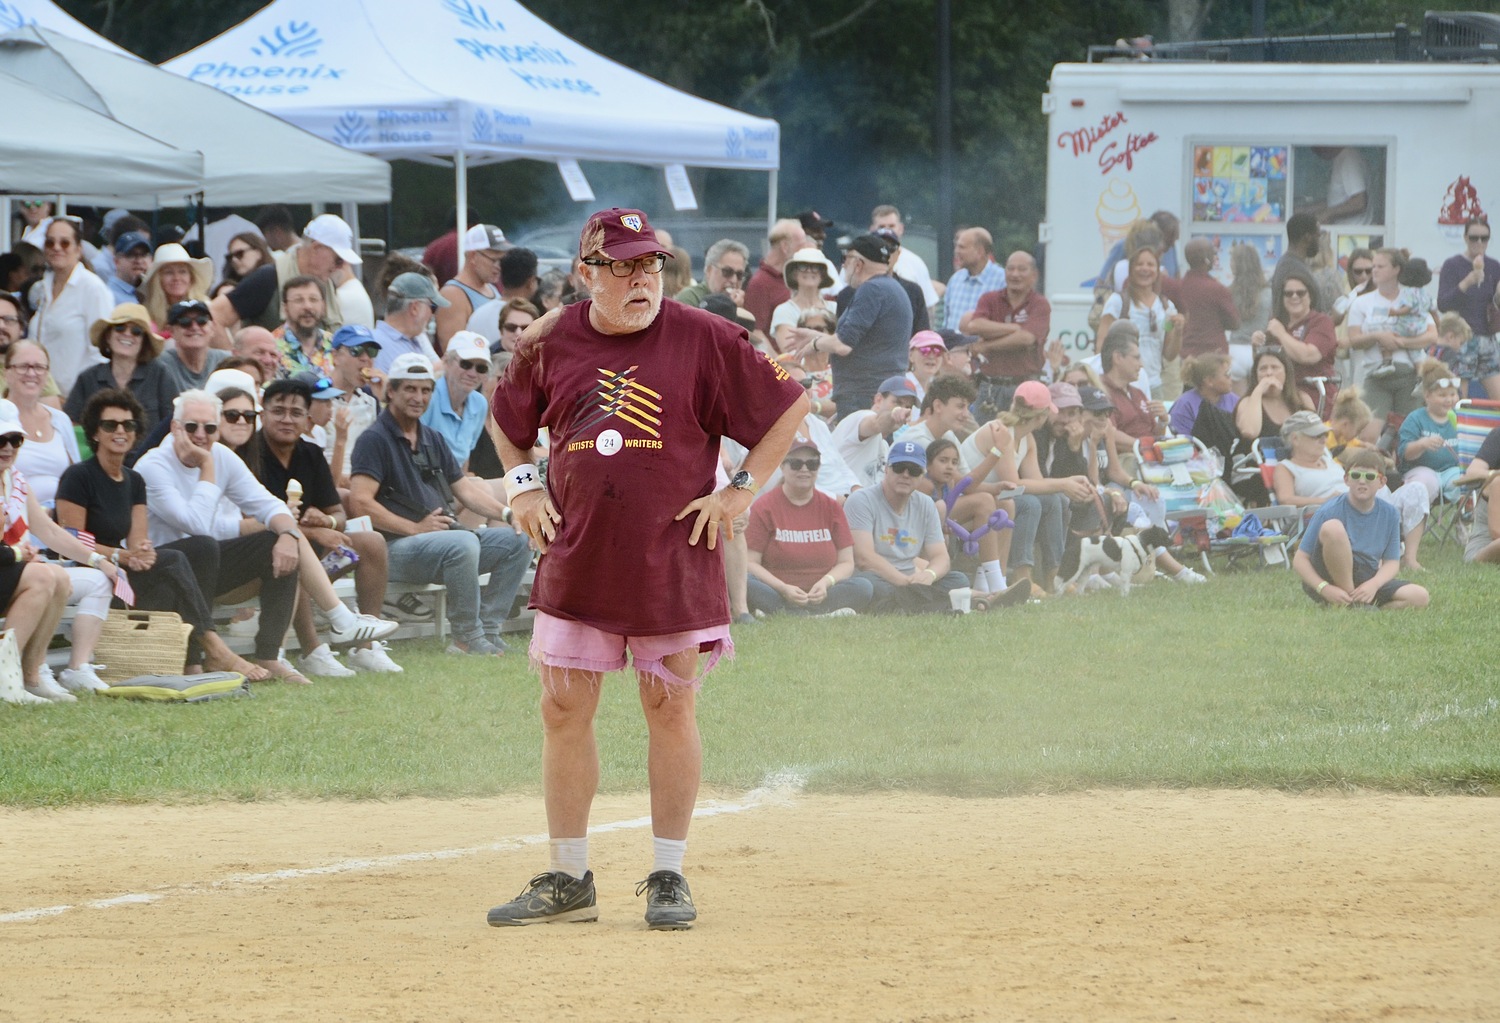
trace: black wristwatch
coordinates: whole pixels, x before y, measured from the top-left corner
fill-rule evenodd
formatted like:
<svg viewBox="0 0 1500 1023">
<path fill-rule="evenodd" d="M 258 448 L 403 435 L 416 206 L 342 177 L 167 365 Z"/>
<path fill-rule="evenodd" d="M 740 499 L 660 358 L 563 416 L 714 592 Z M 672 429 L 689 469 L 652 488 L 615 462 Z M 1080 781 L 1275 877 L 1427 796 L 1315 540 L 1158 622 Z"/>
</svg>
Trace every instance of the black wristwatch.
<svg viewBox="0 0 1500 1023">
<path fill-rule="evenodd" d="M 753 476 L 747 471 L 741 470 L 732 477 L 729 483 L 729 488 L 742 490 L 753 493 L 756 488 L 756 482 Z"/>
</svg>

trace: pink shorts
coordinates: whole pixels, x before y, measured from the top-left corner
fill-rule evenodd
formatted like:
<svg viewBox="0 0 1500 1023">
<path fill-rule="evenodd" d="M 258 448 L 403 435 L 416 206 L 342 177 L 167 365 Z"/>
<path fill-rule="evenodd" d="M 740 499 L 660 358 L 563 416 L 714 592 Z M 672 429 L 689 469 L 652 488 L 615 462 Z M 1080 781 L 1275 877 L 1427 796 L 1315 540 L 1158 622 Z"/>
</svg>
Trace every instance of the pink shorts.
<svg viewBox="0 0 1500 1023">
<path fill-rule="evenodd" d="M 670 687 L 698 688 L 707 674 L 723 656 L 733 656 L 733 645 L 728 624 L 658 636 L 624 636 L 607 632 L 580 622 L 559 618 L 538 610 L 534 617 L 529 655 L 535 665 L 602 673 L 625 669 L 627 647 L 636 671 L 654 676 Z M 694 678 L 685 679 L 671 671 L 664 664 L 665 658 L 689 649 L 710 655 Z"/>
</svg>

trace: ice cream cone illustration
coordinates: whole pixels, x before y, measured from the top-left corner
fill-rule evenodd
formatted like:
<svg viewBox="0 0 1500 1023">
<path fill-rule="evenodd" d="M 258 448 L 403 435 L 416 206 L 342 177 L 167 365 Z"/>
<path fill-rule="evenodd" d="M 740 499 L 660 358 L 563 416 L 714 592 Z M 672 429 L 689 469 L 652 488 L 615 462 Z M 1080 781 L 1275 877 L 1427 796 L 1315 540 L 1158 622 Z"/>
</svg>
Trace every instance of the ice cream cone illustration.
<svg viewBox="0 0 1500 1023">
<path fill-rule="evenodd" d="M 1124 239 L 1131 225 L 1143 216 L 1138 199 L 1132 187 L 1128 182 L 1118 178 L 1112 178 L 1100 196 L 1096 208 L 1096 215 L 1099 225 L 1103 252 L 1107 253 L 1115 243 Z"/>
</svg>

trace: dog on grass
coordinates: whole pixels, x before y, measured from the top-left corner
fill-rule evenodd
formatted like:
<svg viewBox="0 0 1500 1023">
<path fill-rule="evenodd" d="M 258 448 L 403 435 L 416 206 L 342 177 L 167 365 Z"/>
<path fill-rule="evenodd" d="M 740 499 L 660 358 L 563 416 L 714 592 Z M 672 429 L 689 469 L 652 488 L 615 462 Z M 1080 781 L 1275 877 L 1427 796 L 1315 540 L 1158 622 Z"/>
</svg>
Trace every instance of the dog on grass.
<svg viewBox="0 0 1500 1023">
<path fill-rule="evenodd" d="M 1148 568 L 1154 571 L 1156 559 L 1171 543 L 1170 535 L 1160 527 L 1152 526 L 1136 534 L 1120 537 L 1108 536 L 1082 537 L 1066 551 L 1060 574 L 1068 575 L 1063 590 L 1069 593 L 1082 592 L 1095 575 L 1119 590 L 1122 596 L 1128 596 L 1133 581 Z"/>
</svg>

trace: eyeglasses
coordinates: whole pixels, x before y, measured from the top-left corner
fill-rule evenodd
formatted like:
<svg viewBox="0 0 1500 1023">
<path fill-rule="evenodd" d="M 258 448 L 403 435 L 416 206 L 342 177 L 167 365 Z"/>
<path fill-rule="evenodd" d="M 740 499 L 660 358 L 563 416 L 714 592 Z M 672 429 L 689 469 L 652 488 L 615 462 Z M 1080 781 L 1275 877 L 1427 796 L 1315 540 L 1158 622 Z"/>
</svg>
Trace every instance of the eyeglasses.
<svg viewBox="0 0 1500 1023">
<path fill-rule="evenodd" d="M 1468 241 L 1482 243 L 1487 243 L 1492 236 L 1488 234 L 1482 235 L 1475 235 L 1471 234 L 1466 236 Z"/>
<path fill-rule="evenodd" d="M 608 260 L 595 258 L 583 259 L 583 264 L 599 267 L 608 267 L 613 275 L 620 278 L 632 277 L 638 268 L 649 274 L 659 274 L 664 267 L 665 257 L 662 253 L 655 253 L 632 260 Z"/>
<path fill-rule="evenodd" d="M 1436 390 L 1450 387 L 1455 389 L 1461 387 L 1461 379 L 1454 377 L 1446 377 L 1435 380 L 1430 390 Z"/>
<path fill-rule="evenodd" d="M 101 419 L 98 428 L 102 433 L 113 434 L 123 429 L 126 433 L 134 434 L 138 432 L 140 427 L 139 421 L 133 418 L 124 420 L 110 419 Z"/>
<path fill-rule="evenodd" d="M 936 357 L 945 354 L 946 349 L 938 346 L 925 346 L 915 349 L 920 355 L 931 357 Z"/>
<path fill-rule="evenodd" d="M 268 407 L 264 413 L 266 417 L 280 420 L 293 421 L 298 420 L 306 416 L 307 410 L 292 407 L 281 406 L 277 407 Z M 253 419 L 255 413 L 243 413 Z M 224 414 L 226 419 L 231 415 L 227 410 Z"/>
<path fill-rule="evenodd" d="M 716 265 L 715 268 L 721 276 L 729 279 L 736 280 L 743 279 L 746 275 L 746 271 L 741 269 L 728 268 L 721 265 Z"/>
<path fill-rule="evenodd" d="M 501 331 L 507 333 L 518 333 L 524 331 L 529 324 L 519 324 L 508 322 L 501 325 Z"/>
<path fill-rule="evenodd" d="M 257 413 L 253 411 L 233 410 L 223 410 L 222 417 L 226 423 L 238 425 L 242 422 L 253 425 L 257 418 Z"/>
<path fill-rule="evenodd" d="M 31 363 L 17 364 L 11 364 L 8 368 L 22 375 L 44 375 L 49 371 L 50 367 L 46 365 Z"/>
<path fill-rule="evenodd" d="M 133 325 L 126 324 L 124 325 L 114 325 L 112 329 L 116 333 L 126 334 L 138 338 L 143 339 L 145 335 L 145 331 L 141 328 Z"/>
<path fill-rule="evenodd" d="M 460 360 L 457 364 L 458 368 L 464 372 L 487 373 L 489 368 L 489 364 L 479 360 Z"/>
<path fill-rule="evenodd" d="M 6 447 L 10 447 L 18 450 L 25 441 L 25 436 L 21 433 L 11 433 L 0 436 L 0 448 Z"/>
<path fill-rule="evenodd" d="M 921 477 L 924 473 L 923 467 L 911 463 L 903 462 L 889 465 L 890 470 L 895 473 L 915 478 Z"/>
<path fill-rule="evenodd" d="M 1284 298 L 1290 299 L 1297 298 L 1307 298 L 1310 292 L 1306 289 L 1284 289 L 1283 294 Z"/>
<path fill-rule="evenodd" d="M 381 350 L 381 346 L 377 343 L 367 343 L 353 346 L 346 346 L 342 349 L 346 351 L 353 357 L 364 357 L 373 359 L 378 356 Z"/>
<path fill-rule="evenodd" d="M 1348 479 L 1352 482 L 1374 482 L 1380 479 L 1382 475 L 1379 471 L 1371 469 L 1351 469 L 1346 471 Z"/>
<path fill-rule="evenodd" d="M 783 463 L 789 469 L 793 471 L 819 471 L 821 463 L 819 458 L 800 459 L 794 458 L 787 458 Z"/>
<path fill-rule="evenodd" d="M 218 424 L 214 423 L 202 423 L 190 421 L 184 421 L 182 424 L 184 431 L 190 434 L 195 434 L 201 432 L 206 436 L 214 436 L 219 430 Z"/>
<path fill-rule="evenodd" d="M 209 324 L 211 318 L 200 316 L 188 316 L 175 321 L 174 325 L 181 326 L 191 326 L 204 327 Z"/>
<path fill-rule="evenodd" d="M 229 250 L 227 254 L 231 260 L 238 260 L 252 252 L 258 251 L 252 248 L 247 247 L 236 250 Z"/>
</svg>

